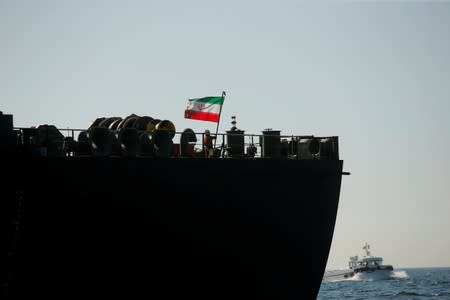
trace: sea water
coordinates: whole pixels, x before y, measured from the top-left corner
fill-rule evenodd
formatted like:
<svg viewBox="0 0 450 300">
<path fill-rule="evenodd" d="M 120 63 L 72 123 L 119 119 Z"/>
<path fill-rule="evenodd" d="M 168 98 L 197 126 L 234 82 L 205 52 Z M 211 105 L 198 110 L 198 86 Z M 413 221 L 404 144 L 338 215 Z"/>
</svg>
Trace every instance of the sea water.
<svg viewBox="0 0 450 300">
<path fill-rule="evenodd" d="M 318 300 L 333 299 L 446 299 L 450 300 L 450 268 L 406 268 L 392 271 L 391 277 L 381 279 L 376 277 L 365 276 L 364 278 L 356 277 L 331 281 L 323 281 L 317 298 Z"/>
</svg>

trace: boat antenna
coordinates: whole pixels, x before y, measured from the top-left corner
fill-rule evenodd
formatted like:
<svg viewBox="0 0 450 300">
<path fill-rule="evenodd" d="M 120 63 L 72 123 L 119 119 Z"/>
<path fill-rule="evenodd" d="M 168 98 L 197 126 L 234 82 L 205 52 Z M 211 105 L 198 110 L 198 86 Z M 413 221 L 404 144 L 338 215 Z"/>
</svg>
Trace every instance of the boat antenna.
<svg viewBox="0 0 450 300">
<path fill-rule="evenodd" d="M 365 249 L 366 256 L 370 256 L 370 252 L 369 248 L 370 250 L 370 245 L 366 242 L 364 246 L 363 247 L 364 251 Z"/>
</svg>

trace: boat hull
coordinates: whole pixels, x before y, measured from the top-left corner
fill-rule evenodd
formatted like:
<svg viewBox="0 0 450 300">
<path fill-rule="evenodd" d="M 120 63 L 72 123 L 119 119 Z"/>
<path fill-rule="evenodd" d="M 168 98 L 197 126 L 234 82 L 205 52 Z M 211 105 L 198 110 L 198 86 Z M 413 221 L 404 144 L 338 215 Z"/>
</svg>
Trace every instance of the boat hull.
<svg viewBox="0 0 450 300">
<path fill-rule="evenodd" d="M 14 251 L 9 263 L 11 276 L 8 292 L 11 299 L 28 297 L 65 298 L 69 296 L 94 297 L 124 296 L 128 298 L 136 296 L 163 298 L 194 297 L 198 299 L 227 299 L 239 297 L 257 299 L 315 299 L 319 290 L 333 236 L 339 199 L 342 171 L 342 160 L 234 159 L 167 159 L 75 157 L 47 158 L 16 157 L 2 160 L 7 176 L 5 195 L 9 214 L 6 219 L 21 219 L 13 233 Z"/>
<path fill-rule="evenodd" d="M 354 280 L 371 281 L 386 280 L 392 278 L 393 272 L 394 271 L 390 270 L 386 269 L 387 270 L 378 270 L 367 272 L 359 272 L 354 274 L 353 278 Z"/>
<path fill-rule="evenodd" d="M 338 281 L 348 279 L 354 276 L 355 273 L 351 270 L 349 269 L 345 269 L 347 270 L 340 270 L 326 271 L 323 277 L 323 281 Z"/>
</svg>

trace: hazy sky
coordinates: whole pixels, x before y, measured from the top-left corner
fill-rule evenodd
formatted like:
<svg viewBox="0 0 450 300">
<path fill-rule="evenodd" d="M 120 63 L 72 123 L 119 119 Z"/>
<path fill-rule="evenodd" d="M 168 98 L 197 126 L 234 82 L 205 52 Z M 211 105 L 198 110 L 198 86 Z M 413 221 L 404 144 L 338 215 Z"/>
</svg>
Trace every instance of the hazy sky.
<svg viewBox="0 0 450 300">
<path fill-rule="evenodd" d="M 187 99 L 220 94 L 224 89 L 227 94 L 222 114 L 221 131 L 228 130 L 231 115 L 236 115 L 239 128 L 249 133 L 259 133 L 266 128 L 280 129 L 282 134 L 339 135 L 344 169 L 352 174 L 343 178 L 339 210 L 328 268 L 345 267 L 350 255 L 362 254 L 363 243 L 369 242 L 374 252 L 396 267 L 450 266 L 450 2 L 431 1 L 415 2 L 336 1 L 319 4 L 297 1 L 42 1 L 0 0 L 0 111 L 14 115 L 15 126 L 53 124 L 59 127 L 86 128 L 96 117 L 111 116 L 125 117 L 132 113 L 172 120 L 179 132 L 188 127 L 198 131 L 215 128 L 215 123 L 185 120 L 183 114 Z"/>
</svg>

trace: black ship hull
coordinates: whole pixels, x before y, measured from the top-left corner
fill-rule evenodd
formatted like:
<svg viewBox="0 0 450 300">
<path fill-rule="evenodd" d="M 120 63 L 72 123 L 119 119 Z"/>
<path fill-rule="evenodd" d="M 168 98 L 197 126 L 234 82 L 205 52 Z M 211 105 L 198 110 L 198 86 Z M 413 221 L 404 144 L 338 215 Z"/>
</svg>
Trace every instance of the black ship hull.
<svg viewBox="0 0 450 300">
<path fill-rule="evenodd" d="M 17 213 L 21 224 L 14 234 L 16 239 L 13 259 L 9 259 L 10 279 L 8 293 L 10 299 L 37 297 L 49 298 L 86 297 L 111 297 L 173 299 L 184 297 L 199 299 L 315 299 L 319 290 L 332 240 L 338 205 L 342 172 L 342 160 L 242 159 L 186 159 L 65 157 L 57 158 L 1 158 L 7 180 L 3 191 L 8 212 Z"/>
</svg>

